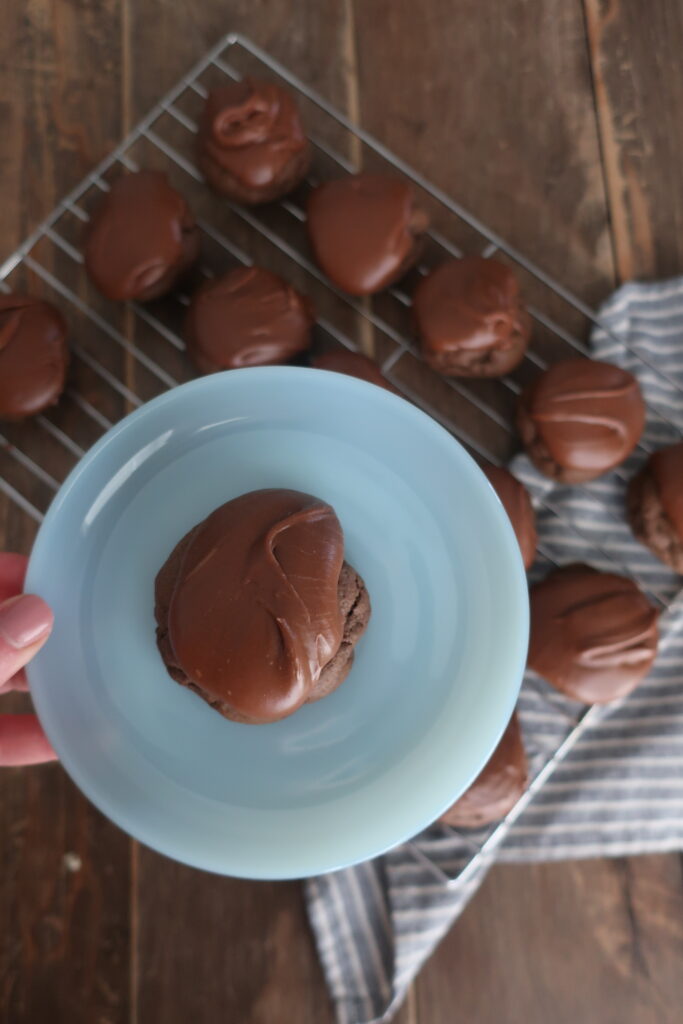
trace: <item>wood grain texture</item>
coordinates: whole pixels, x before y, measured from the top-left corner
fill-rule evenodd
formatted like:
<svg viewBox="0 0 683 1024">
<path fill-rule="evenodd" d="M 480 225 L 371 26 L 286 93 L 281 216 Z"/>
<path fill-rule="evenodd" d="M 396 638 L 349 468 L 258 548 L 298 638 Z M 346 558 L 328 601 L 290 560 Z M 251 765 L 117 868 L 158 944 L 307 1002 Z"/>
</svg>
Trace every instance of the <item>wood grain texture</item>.
<svg viewBox="0 0 683 1024">
<path fill-rule="evenodd" d="M 129 1019 L 128 908 L 129 904 L 128 839 L 102 817 L 82 798 L 59 765 L 27 770 L 4 770 L 0 786 L 0 918 L 4 935 L 0 947 L 0 1019 L 12 1024 L 37 1024 L 44 1021 L 75 1024 L 125 1024 Z M 3 252 L 7 255 L 115 140 L 120 130 L 119 101 L 119 9 L 115 0 L 85 5 L 7 0 L 2 5 L 0 43 L 0 162 L 4 196 L 0 209 L 0 239 Z M 0 501 L 0 545 L 7 550 L 29 551 L 35 530 L 26 517 L 6 501 Z M 26 479 L 21 486 L 28 499 L 41 501 L 38 487 Z M 111 84 L 107 91 L 94 87 L 105 78 Z M 14 697 L 11 704 L 18 709 L 26 698 Z"/>
<path fill-rule="evenodd" d="M 158 1020 L 170 1024 L 191 1021 L 201 1024 L 224 1020 L 240 1024 L 270 1024 L 282 1014 L 302 1024 L 323 1024 L 334 1019 L 306 925 L 299 887 L 295 884 L 250 883 L 206 875 L 161 859 L 148 851 L 141 851 L 138 898 L 140 921 L 138 940 L 139 972 L 138 1020 Z"/>
<path fill-rule="evenodd" d="M 680 49 L 683 36 L 683 6 L 675 0 L 666 0 L 645 6 L 636 0 L 584 0 L 596 95 L 617 267 L 621 281 L 637 277 L 664 277 L 679 273 L 683 264 L 683 190 L 681 186 L 681 111 L 683 107 L 683 76 L 680 71 Z"/>
<path fill-rule="evenodd" d="M 226 30 L 243 31 L 589 302 L 602 299 L 617 277 L 671 273 L 683 268 L 680 173 L 683 84 L 675 74 L 683 41 L 683 13 L 673 0 L 644 9 L 634 0 L 561 0 L 495 2 L 491 0 L 363 0 L 206 0 L 200 5 L 155 0 L 5 0 L 0 18 L 0 167 L 3 183 L 0 230 L 3 252 L 11 249 L 139 116 Z M 296 884 L 246 883 L 195 873 L 132 844 L 79 797 L 59 767 L 3 773 L 0 789 L 0 913 L 6 939 L 0 945 L 0 1018 L 12 1024 L 213 1024 L 220 1019 L 242 1024 L 332 1024 L 333 1017 Z M 587 1022 L 591 1024 L 663 1024 L 680 1019 L 683 887 L 678 856 L 496 869 L 415 984 L 396 1024 Z M 8 549 L 29 550 L 34 528 L 0 498 L 0 542 Z M 463 224 L 455 241 L 470 250 L 481 240 Z M 86 382 L 94 400 L 110 401 L 95 380 Z M 418 371 L 407 360 L 397 370 L 415 382 Z M 358 147 L 346 154 L 359 164 L 368 156 Z M 570 310 L 557 310 L 577 330 Z"/>
<path fill-rule="evenodd" d="M 484 1024 L 546 1024 L 576 1024 L 672 1024 L 680 1020 L 680 964 L 683 953 L 683 896 L 680 857 L 649 856 L 625 860 L 576 862 L 564 864 L 494 867 L 477 896 L 423 972 L 417 985 L 420 1020 L 445 1022 L 456 1019 Z"/>
<path fill-rule="evenodd" d="M 580 0 L 546 0 L 541 5 L 515 0 L 502 6 L 494 0 L 460 0 L 456 9 L 450 0 L 431 0 L 423 5 L 406 0 L 371 0 L 356 6 L 361 118 L 365 127 L 525 253 L 591 302 L 600 301 L 613 284 L 613 270 L 589 62 Z M 463 248 L 477 242 L 463 231 Z M 378 54 L 391 54 L 391 59 L 378 59 Z"/>
</svg>

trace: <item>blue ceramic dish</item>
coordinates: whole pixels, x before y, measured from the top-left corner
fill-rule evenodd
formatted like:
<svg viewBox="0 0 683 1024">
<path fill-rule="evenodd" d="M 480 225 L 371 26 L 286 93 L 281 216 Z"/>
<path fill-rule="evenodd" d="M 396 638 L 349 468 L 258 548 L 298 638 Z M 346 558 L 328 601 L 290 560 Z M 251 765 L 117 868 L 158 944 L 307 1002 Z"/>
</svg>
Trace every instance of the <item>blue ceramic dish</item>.
<svg viewBox="0 0 683 1024">
<path fill-rule="evenodd" d="M 63 485 L 41 528 L 30 561 L 27 586 L 50 602 L 57 616 L 54 634 L 29 669 L 30 687 L 43 725 L 72 778 L 102 812 L 140 841 L 180 861 L 220 873 L 253 878 L 291 878 L 325 872 L 377 855 L 427 826 L 470 784 L 493 750 L 515 705 L 527 649 L 528 609 L 526 583 L 517 544 L 503 508 L 475 462 L 445 430 L 406 401 L 363 381 L 319 370 L 273 366 L 206 376 L 155 399 L 117 425 L 88 453 Z M 154 644 L 154 577 L 179 538 L 218 505 L 251 489 L 282 486 L 312 493 L 333 504 L 345 531 L 347 559 L 365 578 L 374 609 L 368 631 L 359 644 L 352 673 L 336 693 L 275 724 L 254 727 L 229 722 L 170 679 Z"/>
</svg>

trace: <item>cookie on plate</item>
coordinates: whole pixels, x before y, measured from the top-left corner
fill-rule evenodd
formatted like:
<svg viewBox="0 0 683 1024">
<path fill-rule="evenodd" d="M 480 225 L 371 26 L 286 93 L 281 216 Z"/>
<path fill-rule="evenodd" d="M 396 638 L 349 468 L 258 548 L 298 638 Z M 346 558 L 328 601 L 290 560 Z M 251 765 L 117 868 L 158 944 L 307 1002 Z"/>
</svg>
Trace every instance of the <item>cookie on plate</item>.
<svg viewBox="0 0 683 1024">
<path fill-rule="evenodd" d="M 294 713 L 302 705 L 328 695 L 342 683 L 351 668 L 355 646 L 370 618 L 370 599 L 360 575 L 344 561 L 344 538 L 333 508 L 313 496 L 290 490 L 273 489 L 250 492 L 223 504 L 182 538 L 158 573 L 155 585 L 155 609 L 158 647 L 170 676 L 196 693 L 223 716 L 238 722 L 261 724 L 277 721 Z"/>
</svg>

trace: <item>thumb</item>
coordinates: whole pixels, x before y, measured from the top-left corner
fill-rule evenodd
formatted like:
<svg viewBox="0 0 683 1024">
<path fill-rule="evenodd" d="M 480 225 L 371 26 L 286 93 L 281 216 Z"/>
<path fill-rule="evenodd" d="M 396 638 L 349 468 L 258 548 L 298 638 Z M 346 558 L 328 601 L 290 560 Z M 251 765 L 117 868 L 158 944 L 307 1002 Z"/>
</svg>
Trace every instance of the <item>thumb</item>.
<svg viewBox="0 0 683 1024">
<path fill-rule="evenodd" d="M 26 594 L 8 599 L 0 604 L 0 684 L 6 682 L 30 661 L 47 639 L 52 628 L 53 616 L 51 609 L 42 599 L 35 595 Z"/>
</svg>

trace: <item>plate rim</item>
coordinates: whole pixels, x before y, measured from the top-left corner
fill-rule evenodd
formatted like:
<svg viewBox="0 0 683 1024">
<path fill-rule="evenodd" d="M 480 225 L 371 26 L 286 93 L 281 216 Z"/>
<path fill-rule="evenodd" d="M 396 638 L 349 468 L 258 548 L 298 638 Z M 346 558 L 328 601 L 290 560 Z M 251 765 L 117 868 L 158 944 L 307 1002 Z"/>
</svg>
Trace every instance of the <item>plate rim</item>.
<svg viewBox="0 0 683 1024">
<path fill-rule="evenodd" d="M 265 383 L 267 376 L 279 378 L 283 375 L 301 380 L 320 381 L 323 375 L 338 388 L 347 389 L 351 400 L 354 392 L 362 392 L 380 407 L 387 403 L 434 434 L 435 438 L 449 445 L 476 468 L 498 508 L 498 518 L 507 537 L 507 545 L 516 556 L 515 587 L 519 592 L 525 635 L 520 637 L 519 660 L 514 676 L 518 683 L 511 685 L 503 721 L 502 701 L 495 716 L 500 717 L 496 740 L 487 751 L 486 760 L 472 771 L 465 790 L 477 776 L 500 740 L 517 701 L 526 661 L 529 621 L 528 587 L 516 536 L 498 496 L 476 461 L 461 442 L 436 420 L 401 396 L 364 380 L 335 372 L 308 367 L 286 366 L 240 368 L 197 378 L 168 390 L 145 403 L 125 416 L 104 433 L 77 463 L 62 483 L 49 508 L 35 538 L 26 575 L 26 589 L 31 589 L 44 548 L 51 539 L 49 535 L 73 489 L 107 447 L 142 421 L 166 405 L 185 401 L 193 394 L 209 388 L 221 388 L 225 381 L 260 377 Z M 328 864 L 294 873 L 290 870 L 276 871 L 236 870 L 235 865 L 221 869 L 201 857 L 182 857 L 149 836 L 144 828 L 131 828 L 130 822 L 110 807 L 106 798 L 100 798 L 99 789 L 72 759 L 68 749 L 62 746 L 60 737 L 54 745 L 64 769 L 88 800 L 111 821 L 138 841 L 161 854 L 196 868 L 218 874 L 254 880 L 281 880 L 302 878 L 338 870 L 376 857 L 417 835 L 436 820 L 431 814 L 428 821 L 420 819 L 408 835 L 400 835 L 390 844 L 380 844 L 380 848 L 365 848 L 354 860 Z M 33 670 L 30 664 L 26 672 L 39 719 L 48 718 L 39 685 L 35 690 L 32 681 Z"/>
</svg>

